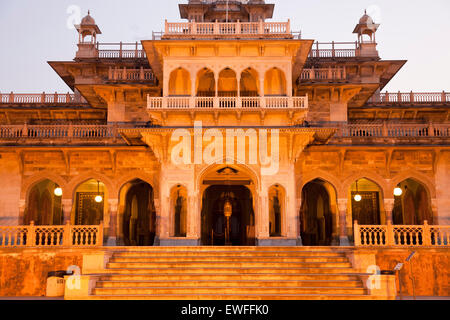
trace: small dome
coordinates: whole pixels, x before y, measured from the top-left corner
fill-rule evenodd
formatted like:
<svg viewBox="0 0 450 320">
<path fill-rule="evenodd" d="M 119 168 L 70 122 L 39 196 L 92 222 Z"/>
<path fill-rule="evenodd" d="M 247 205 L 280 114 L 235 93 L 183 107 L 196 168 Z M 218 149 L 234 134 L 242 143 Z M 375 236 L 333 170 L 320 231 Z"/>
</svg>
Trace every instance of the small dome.
<svg viewBox="0 0 450 320">
<path fill-rule="evenodd" d="M 84 17 L 81 21 L 81 25 L 94 25 L 96 24 L 94 19 L 90 16 L 90 12 L 88 10 L 88 15 Z"/>
<path fill-rule="evenodd" d="M 374 24 L 374 22 L 372 18 L 365 12 L 365 13 L 362 17 L 359 22 L 359 24 L 369 25 Z"/>
</svg>

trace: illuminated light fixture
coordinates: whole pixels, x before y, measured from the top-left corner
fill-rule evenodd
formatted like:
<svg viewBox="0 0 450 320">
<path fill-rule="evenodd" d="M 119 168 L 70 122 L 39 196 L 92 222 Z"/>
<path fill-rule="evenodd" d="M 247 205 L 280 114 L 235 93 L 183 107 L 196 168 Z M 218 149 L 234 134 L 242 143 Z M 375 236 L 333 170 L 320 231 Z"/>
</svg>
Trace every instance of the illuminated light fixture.
<svg viewBox="0 0 450 320">
<path fill-rule="evenodd" d="M 100 195 L 99 186 L 99 180 L 98 182 L 98 192 L 97 192 L 98 194 L 95 198 L 95 202 L 100 203 L 103 201 L 103 197 Z"/>
<path fill-rule="evenodd" d="M 61 197 L 63 193 L 62 188 L 58 187 L 57 186 L 54 190 L 54 195 L 60 197 Z"/>
<path fill-rule="evenodd" d="M 396 187 L 394 190 L 394 196 L 399 197 L 403 194 L 403 191 L 400 187 Z"/>
<path fill-rule="evenodd" d="M 356 182 L 356 196 L 355 194 L 354 199 L 356 202 L 360 202 L 362 200 L 362 196 L 359 194 L 358 187 L 358 179 Z"/>
</svg>

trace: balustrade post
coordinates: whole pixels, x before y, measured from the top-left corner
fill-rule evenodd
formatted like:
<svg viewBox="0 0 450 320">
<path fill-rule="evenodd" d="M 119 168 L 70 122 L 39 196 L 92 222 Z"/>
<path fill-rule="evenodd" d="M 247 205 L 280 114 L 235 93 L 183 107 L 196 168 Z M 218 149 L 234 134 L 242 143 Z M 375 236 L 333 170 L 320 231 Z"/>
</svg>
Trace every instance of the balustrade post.
<svg viewBox="0 0 450 320">
<path fill-rule="evenodd" d="M 386 91 L 385 96 L 385 102 L 389 102 L 389 95 L 388 91 Z"/>
<path fill-rule="evenodd" d="M 400 90 L 397 94 L 397 102 L 400 103 L 402 102 L 401 94 Z"/>
<path fill-rule="evenodd" d="M 65 225 L 64 224 L 63 241 L 63 246 L 67 246 L 67 247 L 72 245 L 71 238 L 71 228 L 70 221 L 67 221 Z"/>
<path fill-rule="evenodd" d="M 122 71 L 122 81 L 126 81 L 127 79 L 127 70 L 125 66 Z"/>
<path fill-rule="evenodd" d="M 432 244 L 431 230 L 430 225 L 429 225 L 427 220 L 424 221 L 423 230 L 422 241 L 423 241 L 422 245 L 427 246 L 431 246 Z"/>
<path fill-rule="evenodd" d="M 27 227 L 28 231 L 27 236 L 27 243 L 26 245 L 31 247 L 36 245 L 36 238 L 34 221 L 31 221 L 29 226 Z"/>
<path fill-rule="evenodd" d="M 336 42 L 332 41 L 332 56 L 334 59 L 335 55 L 335 43 Z"/>
<path fill-rule="evenodd" d="M 382 136 L 384 137 L 388 137 L 389 135 L 387 123 L 386 121 L 383 121 L 382 132 Z"/>
<path fill-rule="evenodd" d="M 68 126 L 67 133 L 67 137 L 70 141 L 72 139 L 74 135 L 73 132 L 74 131 L 73 128 L 73 124 L 70 122 Z"/>
<path fill-rule="evenodd" d="M 67 92 L 66 97 L 66 103 L 70 103 L 71 101 L 71 97 L 69 92 Z"/>
<path fill-rule="evenodd" d="M 191 34 L 195 35 L 196 33 L 197 35 L 197 30 L 196 25 L 197 25 L 195 20 L 191 21 Z"/>
<path fill-rule="evenodd" d="M 219 26 L 218 21 L 216 18 L 214 25 L 214 35 L 218 35 L 219 33 Z"/>
<path fill-rule="evenodd" d="M 169 34 L 168 22 L 166 18 L 165 21 L 165 34 Z"/>
<path fill-rule="evenodd" d="M 428 127 L 428 136 L 433 137 L 435 136 L 435 132 L 434 125 L 432 121 L 430 121 Z"/>
<path fill-rule="evenodd" d="M 319 48 L 319 44 L 320 43 L 316 42 L 316 57 L 319 58 L 320 57 Z"/>
<path fill-rule="evenodd" d="M 9 103 L 14 103 L 14 94 L 12 90 L 9 96 Z"/>
<path fill-rule="evenodd" d="M 263 34 L 264 34 L 264 23 L 262 19 L 260 19 L 259 22 L 259 29 L 258 31 L 260 35 Z"/>
<path fill-rule="evenodd" d="M 109 80 L 113 80 L 113 73 L 111 65 L 109 68 L 108 74 L 108 78 Z"/>
<path fill-rule="evenodd" d="M 138 47 L 138 43 L 136 40 L 135 49 L 135 57 L 136 59 L 140 56 L 138 56 L 138 50 L 139 52 Z"/>
<path fill-rule="evenodd" d="M 123 45 L 121 40 L 120 45 L 119 54 L 119 58 L 122 58 L 123 49 Z"/>
<path fill-rule="evenodd" d="M 44 104 L 45 102 L 45 90 L 41 95 L 41 103 Z"/>
<path fill-rule="evenodd" d="M 142 65 L 140 68 L 140 80 L 143 81 L 145 77 L 144 73 L 144 69 Z"/>
<path fill-rule="evenodd" d="M 103 242 L 104 226 L 103 221 L 101 221 L 99 226 L 99 230 L 96 246 L 103 246 Z"/>
<path fill-rule="evenodd" d="M 446 103 L 446 93 L 447 92 L 443 91 L 441 97 L 441 101 L 442 103 Z"/>
<path fill-rule="evenodd" d="M 340 245 L 343 246 L 349 246 L 349 242 L 347 228 L 347 224 L 346 220 L 347 216 L 347 211 L 348 199 L 344 198 L 346 199 L 338 199 L 337 204 L 338 204 L 339 216 Z"/>
<path fill-rule="evenodd" d="M 291 33 L 291 29 L 290 20 L 289 18 L 286 26 L 286 33 L 289 34 Z"/>
<path fill-rule="evenodd" d="M 241 24 L 239 19 L 238 18 L 236 25 L 236 29 L 235 33 L 237 34 L 241 34 Z"/>
<path fill-rule="evenodd" d="M 314 80 L 315 78 L 315 73 L 314 66 L 312 66 L 310 70 L 310 80 Z"/>
<path fill-rule="evenodd" d="M 361 244 L 361 237 L 360 228 L 357 220 L 355 220 L 354 225 L 354 245 L 356 246 L 360 246 Z"/>
<path fill-rule="evenodd" d="M 29 135 L 28 126 L 26 122 L 25 122 L 22 128 L 22 137 L 28 137 Z"/>
<path fill-rule="evenodd" d="M 56 91 L 54 94 L 54 101 L 52 102 L 57 103 L 58 103 L 58 94 Z"/>
<path fill-rule="evenodd" d="M 410 93 L 410 103 L 414 103 L 415 101 L 414 102 L 415 98 L 414 100 L 414 94 L 412 90 Z"/>
<path fill-rule="evenodd" d="M 328 80 L 332 80 L 333 78 L 333 73 L 331 68 L 329 65 L 328 70 Z"/>
<path fill-rule="evenodd" d="M 389 246 L 393 246 L 395 245 L 394 230 L 393 226 L 391 220 L 387 221 L 386 230 L 386 245 Z"/>
<path fill-rule="evenodd" d="M 343 71 L 343 75 L 342 76 L 345 81 L 347 78 L 346 67 L 344 64 Z"/>
</svg>

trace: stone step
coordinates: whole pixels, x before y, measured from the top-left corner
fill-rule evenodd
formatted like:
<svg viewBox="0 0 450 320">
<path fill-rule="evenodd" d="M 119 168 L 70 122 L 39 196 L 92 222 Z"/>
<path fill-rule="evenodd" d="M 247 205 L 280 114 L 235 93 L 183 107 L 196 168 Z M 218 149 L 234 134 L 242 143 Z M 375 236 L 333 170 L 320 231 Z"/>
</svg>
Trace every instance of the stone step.
<svg viewBox="0 0 450 320">
<path fill-rule="evenodd" d="M 247 267 L 243 268 L 229 267 L 189 267 L 167 268 L 111 268 L 109 267 L 103 272 L 108 273 L 124 273 L 128 274 L 132 273 L 139 274 L 158 274 L 162 273 L 181 274 L 185 273 L 208 274 L 234 273 L 237 274 L 252 274 L 256 273 L 263 274 L 271 274 L 275 272 L 282 274 L 314 273 L 325 274 L 341 274 L 343 273 L 350 274 L 355 271 L 351 268 L 346 267 L 340 268 L 309 268 L 311 267 L 296 268 L 292 267 L 288 268 L 260 267 Z"/>
<path fill-rule="evenodd" d="M 115 263 L 138 262 L 142 263 L 165 262 L 199 262 L 203 261 L 208 262 L 237 262 L 246 261 L 269 262 L 275 263 L 278 262 L 333 262 L 337 263 L 342 262 L 348 262 L 347 257 L 323 256 L 293 256 L 279 257 L 263 256 L 259 257 L 243 256 L 114 256 L 108 261 L 111 263 Z"/>
<path fill-rule="evenodd" d="M 315 256 L 340 257 L 345 257 L 345 253 L 343 252 L 320 250 L 322 251 L 276 251 L 271 250 L 253 251 L 249 251 L 245 249 L 239 251 L 211 251 L 213 250 L 205 251 L 184 251 L 178 250 L 174 251 L 168 250 L 163 251 L 159 250 L 150 251 L 146 250 L 140 251 L 122 251 L 114 253 L 113 257 L 142 257 L 173 256 L 195 257 L 210 256 L 240 256 L 263 257 L 281 257 L 300 256 L 304 257 Z"/>
<path fill-rule="evenodd" d="M 97 288 L 151 287 L 238 287 L 242 288 L 249 287 L 300 287 L 342 287 L 363 288 L 362 281 L 334 280 L 304 280 L 300 281 L 294 280 L 256 280 L 252 279 L 253 280 L 177 280 L 172 281 L 164 280 L 142 281 L 137 280 L 133 281 L 101 281 L 97 282 Z"/>
<path fill-rule="evenodd" d="M 244 261 L 226 262 L 217 262 L 213 261 L 209 262 L 203 261 L 199 262 L 196 261 L 192 262 L 150 262 L 152 263 L 144 262 L 114 262 L 106 264 L 108 269 L 127 268 L 172 268 L 176 269 L 181 268 L 225 268 L 229 267 L 238 268 L 249 268 L 256 267 L 261 268 L 265 267 L 274 269 L 283 268 L 309 268 L 313 269 L 328 268 L 351 268 L 351 264 L 348 262 L 278 262 Z"/>
<path fill-rule="evenodd" d="M 187 273 L 183 274 L 166 274 L 162 273 L 156 274 L 127 274 L 125 273 L 121 274 L 100 275 L 100 281 L 152 281 L 156 280 L 163 281 L 170 281 L 174 282 L 179 281 L 257 281 L 265 280 L 272 281 L 290 280 L 295 281 L 359 281 L 359 276 L 355 274 L 304 274 L 281 274 L 277 273 L 257 274 L 248 273 L 248 274 L 225 273 L 221 274 L 191 274 Z"/>
<path fill-rule="evenodd" d="M 341 287 L 309 287 L 305 288 L 301 287 L 230 287 L 174 287 L 144 287 L 96 288 L 93 293 L 96 295 L 126 295 L 130 294 L 139 295 L 151 295 L 188 294 L 194 295 L 199 294 L 238 294 L 242 295 L 249 294 L 321 294 L 325 295 L 330 294 L 347 294 L 362 295 L 366 294 L 366 290 L 363 288 Z"/>
<path fill-rule="evenodd" d="M 187 251 L 191 252 L 212 251 L 217 251 L 215 252 L 224 251 L 248 251 L 261 252 L 265 251 L 286 252 L 291 252 L 295 251 L 299 252 L 304 251 L 316 252 L 323 251 L 331 251 L 345 252 L 347 248 L 338 246 L 334 247 L 324 246 L 323 247 L 317 246 L 284 246 L 280 247 L 270 246 L 263 247 L 265 246 L 176 246 L 172 247 L 156 246 L 152 246 L 150 247 L 114 247 L 114 252 L 127 252 L 131 251 L 142 252 L 147 251 L 147 252 L 170 251 Z"/>
</svg>

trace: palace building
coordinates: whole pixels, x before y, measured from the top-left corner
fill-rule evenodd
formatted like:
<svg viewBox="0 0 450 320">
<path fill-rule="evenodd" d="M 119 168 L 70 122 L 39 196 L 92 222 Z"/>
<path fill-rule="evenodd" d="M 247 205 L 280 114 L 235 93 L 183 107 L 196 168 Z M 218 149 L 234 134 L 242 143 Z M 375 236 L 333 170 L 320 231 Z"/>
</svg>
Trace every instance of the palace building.
<svg viewBox="0 0 450 320">
<path fill-rule="evenodd" d="M 365 257 L 373 253 L 373 261 L 382 268 L 392 269 L 396 258 L 406 259 L 412 246 L 421 252 L 422 284 L 423 295 L 450 295 L 445 281 L 449 263 L 448 248 L 450 236 L 450 93 L 382 92 L 407 61 L 398 57 L 381 58 L 375 34 L 380 26 L 367 14 L 355 19 L 354 42 L 321 43 L 314 39 L 305 39 L 291 28 L 290 21 L 272 22 L 274 5 L 261 0 L 190 0 L 178 6 L 182 22 L 165 22 L 164 31 L 138 43 L 101 43 L 101 23 L 88 14 L 76 28 L 79 35 L 78 48 L 73 61 L 48 61 L 49 65 L 64 81 L 73 93 L 0 94 L 0 178 L 4 183 L 0 199 L 0 254 L 8 255 L 8 250 L 40 249 L 44 252 L 64 252 L 65 261 L 86 266 L 100 252 L 107 252 L 109 268 L 129 262 L 114 256 L 114 247 L 144 253 L 186 250 L 202 255 L 208 247 L 221 252 L 238 252 L 236 246 L 263 253 L 279 249 L 280 256 L 305 252 L 337 254 L 337 264 L 343 249 L 352 269 L 366 272 Z M 42 292 L 42 286 L 28 284 L 21 287 L 24 295 Z M 18 277 L 3 267 L 11 282 L 20 287 Z M 97 287 L 96 295 L 109 295 L 105 288 Z M 412 291 L 405 274 L 403 286 Z M 36 263 L 50 267 L 40 256 Z M 68 263 L 58 263 L 59 268 L 68 268 Z M 79 253 L 67 254 L 68 247 Z"/>
</svg>

